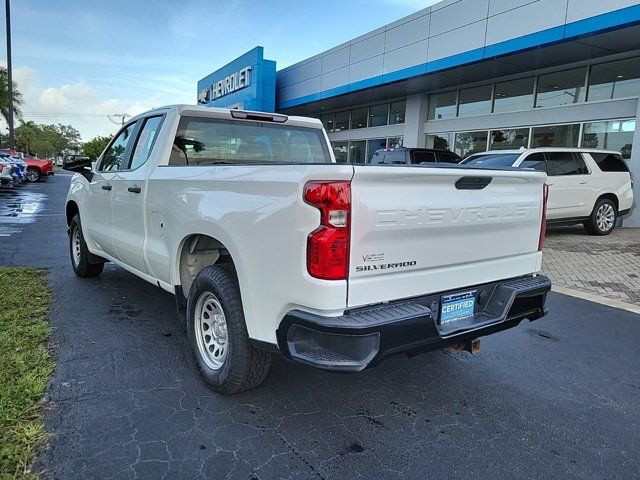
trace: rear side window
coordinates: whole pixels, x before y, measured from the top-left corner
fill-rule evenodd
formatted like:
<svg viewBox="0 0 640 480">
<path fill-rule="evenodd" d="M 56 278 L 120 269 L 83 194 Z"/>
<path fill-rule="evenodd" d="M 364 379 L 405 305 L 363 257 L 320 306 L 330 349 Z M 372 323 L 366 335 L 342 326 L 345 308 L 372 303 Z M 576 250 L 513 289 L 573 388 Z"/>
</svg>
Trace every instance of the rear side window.
<svg viewBox="0 0 640 480">
<path fill-rule="evenodd" d="M 419 164 L 427 162 L 430 163 L 436 163 L 436 157 L 434 152 L 414 151 L 411 155 L 411 164 Z"/>
<path fill-rule="evenodd" d="M 256 121 L 234 121 L 210 118 L 183 116 L 180 120 L 170 158 L 169 165 L 198 165 L 276 163 L 298 164 L 331 163 L 331 159 L 322 130 Z"/>
<path fill-rule="evenodd" d="M 629 172 L 628 166 L 621 155 L 608 153 L 591 153 L 592 157 L 602 172 Z"/>
<path fill-rule="evenodd" d="M 549 176 L 555 176 L 576 175 L 589 174 L 581 155 L 570 152 L 547 152 L 547 167 Z"/>
<path fill-rule="evenodd" d="M 526 168 L 544 172 L 546 172 L 546 166 L 545 157 L 543 153 L 535 153 L 528 156 L 520 164 L 519 168 Z"/>
</svg>

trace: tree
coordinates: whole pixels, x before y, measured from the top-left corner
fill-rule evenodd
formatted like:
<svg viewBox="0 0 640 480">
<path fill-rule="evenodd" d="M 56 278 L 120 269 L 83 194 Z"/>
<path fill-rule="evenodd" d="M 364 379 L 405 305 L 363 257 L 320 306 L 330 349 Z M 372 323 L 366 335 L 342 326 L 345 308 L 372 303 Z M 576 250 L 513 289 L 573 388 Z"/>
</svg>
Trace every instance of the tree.
<svg viewBox="0 0 640 480">
<path fill-rule="evenodd" d="M 88 156 L 93 160 L 97 159 L 107 145 L 111 140 L 113 136 L 97 136 L 92 139 L 84 143 L 83 148 L 84 154 Z"/>
<path fill-rule="evenodd" d="M 16 149 L 32 155 L 43 157 L 60 156 L 76 144 L 80 143 L 80 134 L 78 130 L 69 125 L 52 125 L 35 124 L 33 121 L 23 122 L 15 129 Z"/>
<path fill-rule="evenodd" d="M 0 113 L 6 122 L 9 123 L 8 80 L 8 70 L 4 67 L 0 67 Z M 15 81 L 13 81 L 13 110 L 14 116 L 21 120 L 22 116 L 21 111 L 19 107 L 23 104 L 23 98 L 22 94 L 18 89 L 18 87 Z"/>
</svg>

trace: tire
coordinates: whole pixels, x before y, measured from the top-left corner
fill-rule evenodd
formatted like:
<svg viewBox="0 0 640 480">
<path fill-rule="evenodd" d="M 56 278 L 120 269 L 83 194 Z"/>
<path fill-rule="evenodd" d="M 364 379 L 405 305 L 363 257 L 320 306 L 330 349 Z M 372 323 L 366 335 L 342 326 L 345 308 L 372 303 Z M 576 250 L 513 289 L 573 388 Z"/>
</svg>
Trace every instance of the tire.
<svg viewBox="0 0 640 480">
<path fill-rule="evenodd" d="M 79 214 L 76 214 L 72 219 L 69 232 L 69 240 L 71 261 L 74 272 L 81 278 L 85 278 L 96 277 L 102 273 L 104 266 L 104 261 L 95 262 L 90 260 L 92 256 L 88 249 L 82 233 L 82 229 Z"/>
<path fill-rule="evenodd" d="M 205 382 L 215 391 L 224 394 L 234 394 L 254 388 L 261 384 L 269 370 L 271 358 L 270 353 L 255 348 L 251 345 L 246 326 L 236 274 L 232 267 L 227 265 L 214 265 L 203 268 L 196 277 L 189 291 L 186 320 L 189 343 L 198 371 Z"/>
<path fill-rule="evenodd" d="M 26 179 L 31 182 L 37 182 L 41 179 L 41 174 L 39 170 L 35 168 L 28 168 L 26 172 Z"/>
<path fill-rule="evenodd" d="M 588 220 L 583 224 L 588 234 L 600 236 L 608 235 L 614 230 L 618 214 L 617 209 L 614 202 L 607 197 L 596 202 L 596 204 Z"/>
</svg>

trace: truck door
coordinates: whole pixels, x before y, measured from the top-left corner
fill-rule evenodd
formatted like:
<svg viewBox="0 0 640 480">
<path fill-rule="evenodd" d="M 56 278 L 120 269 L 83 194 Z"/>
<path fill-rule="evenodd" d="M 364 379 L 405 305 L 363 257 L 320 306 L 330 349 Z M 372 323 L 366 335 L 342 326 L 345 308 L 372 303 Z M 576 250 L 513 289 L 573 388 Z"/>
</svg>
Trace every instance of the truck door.
<svg viewBox="0 0 640 480">
<path fill-rule="evenodd" d="M 147 163 L 164 117 L 160 115 L 148 117 L 140 121 L 139 127 L 136 131 L 132 143 L 131 153 L 124 168 L 117 171 L 113 184 L 112 199 L 113 221 L 113 243 L 117 258 L 127 265 L 142 273 L 147 273 L 144 255 L 144 246 L 146 231 L 145 204 L 145 195 L 146 181 L 151 165 Z"/>
<path fill-rule="evenodd" d="M 117 258 L 113 245 L 113 229 L 112 198 L 117 172 L 126 161 L 132 137 L 136 127 L 135 122 L 124 127 L 116 136 L 104 152 L 98 162 L 95 173 L 89 185 L 86 204 L 81 206 L 82 214 L 81 218 L 83 231 L 86 239 L 93 248 L 112 257 Z"/>
</svg>

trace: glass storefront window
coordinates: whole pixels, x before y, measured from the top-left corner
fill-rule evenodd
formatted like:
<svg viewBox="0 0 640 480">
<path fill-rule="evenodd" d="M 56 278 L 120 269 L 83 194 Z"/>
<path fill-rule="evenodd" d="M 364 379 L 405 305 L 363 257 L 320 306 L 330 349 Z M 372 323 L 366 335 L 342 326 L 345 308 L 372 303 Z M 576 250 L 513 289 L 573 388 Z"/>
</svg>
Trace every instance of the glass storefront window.
<svg viewBox="0 0 640 480">
<path fill-rule="evenodd" d="M 429 97 L 428 120 L 438 119 L 456 118 L 457 108 L 457 90 L 449 92 L 431 95 Z"/>
<path fill-rule="evenodd" d="M 494 102 L 494 113 L 498 113 L 518 111 L 530 109 L 533 107 L 533 96 L 535 77 L 520 79 L 511 81 L 496 83 L 495 87 Z"/>
<path fill-rule="evenodd" d="M 579 103 L 585 101 L 585 89 L 586 67 L 579 68 L 546 74 L 538 77 L 538 86 L 536 102 L 536 107 L 543 107 L 563 105 Z"/>
<path fill-rule="evenodd" d="M 374 153 L 378 150 L 386 148 L 386 138 L 375 139 L 367 140 L 367 158 L 366 163 L 370 163 Z"/>
<path fill-rule="evenodd" d="M 529 141 L 529 128 L 521 128 L 517 129 L 512 129 L 494 130 L 490 132 L 490 150 L 518 149 L 522 147 L 527 148 Z"/>
<path fill-rule="evenodd" d="M 351 129 L 365 128 L 367 126 L 368 108 L 366 107 L 355 109 L 351 111 Z"/>
<path fill-rule="evenodd" d="M 568 125 L 562 125 L 533 127 L 531 148 L 550 147 L 577 147 L 580 127 L 580 124 L 572 124 Z"/>
<path fill-rule="evenodd" d="M 348 146 L 348 142 L 332 142 L 333 151 L 337 163 L 348 163 L 348 152 L 349 154 Z"/>
<path fill-rule="evenodd" d="M 487 143 L 488 131 L 477 131 L 475 132 L 458 132 L 455 136 L 455 145 L 454 152 L 464 158 L 474 153 L 486 151 L 487 149 Z"/>
<path fill-rule="evenodd" d="M 394 124 L 400 124 L 405 123 L 406 101 L 402 100 L 403 101 L 399 101 L 391 103 L 390 108 L 389 124 L 393 125 Z"/>
<path fill-rule="evenodd" d="M 454 133 L 445 133 L 441 134 L 431 135 L 426 135 L 426 148 L 440 149 L 452 151 L 454 147 Z"/>
<path fill-rule="evenodd" d="M 622 60 L 592 66 L 589 79 L 589 83 L 588 100 L 590 101 L 629 97 L 640 95 L 640 57 Z"/>
<path fill-rule="evenodd" d="M 491 114 L 491 104 L 492 86 L 490 85 L 481 86 L 460 90 L 458 104 L 458 117 L 468 116 Z"/>
<path fill-rule="evenodd" d="M 392 137 L 387 139 L 387 144 L 388 148 L 395 148 L 402 147 L 403 145 L 403 136 L 399 136 L 401 137 Z"/>
<path fill-rule="evenodd" d="M 361 164 L 365 162 L 366 141 L 350 141 L 349 144 L 349 163 L 357 163 Z"/>
<path fill-rule="evenodd" d="M 634 135 L 636 124 L 635 120 L 621 120 L 619 121 L 605 121 L 601 122 L 585 123 L 583 127 L 582 147 L 602 149 L 619 151 L 626 160 L 630 159 Z"/>
<path fill-rule="evenodd" d="M 383 104 L 381 105 L 374 105 L 369 108 L 369 127 L 383 126 L 388 124 L 388 120 L 389 108 L 389 104 Z"/>
<path fill-rule="evenodd" d="M 333 132 L 334 128 L 335 114 L 331 113 L 333 114 L 325 114 L 320 116 L 320 118 L 323 124 L 326 131 L 329 132 Z"/>
<path fill-rule="evenodd" d="M 339 132 L 337 131 L 348 130 L 349 128 L 349 111 L 339 112 L 335 113 L 334 127 L 334 131 Z"/>
</svg>

